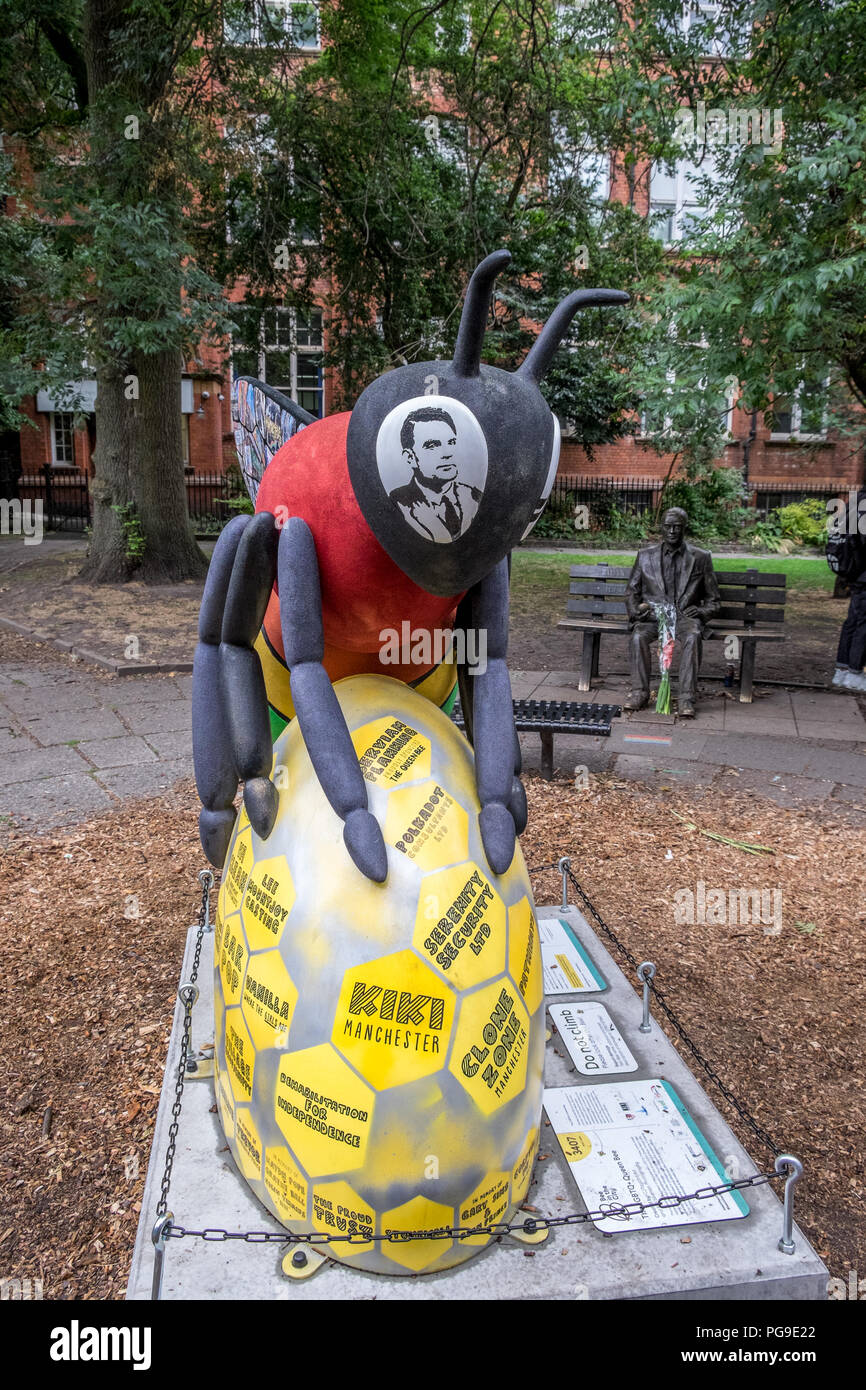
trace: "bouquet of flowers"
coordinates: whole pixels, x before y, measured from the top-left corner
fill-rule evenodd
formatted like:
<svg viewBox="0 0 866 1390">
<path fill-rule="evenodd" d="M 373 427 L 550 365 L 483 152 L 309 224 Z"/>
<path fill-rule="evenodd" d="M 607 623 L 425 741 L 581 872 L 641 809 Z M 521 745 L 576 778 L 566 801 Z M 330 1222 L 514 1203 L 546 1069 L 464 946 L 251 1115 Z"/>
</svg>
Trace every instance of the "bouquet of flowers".
<svg viewBox="0 0 866 1390">
<path fill-rule="evenodd" d="M 659 667 L 661 678 L 656 704 L 656 712 L 669 714 L 671 710 L 670 683 L 670 670 L 673 658 L 676 623 L 676 607 L 670 603 L 653 603 L 653 608 L 658 625 L 658 645 Z"/>
</svg>

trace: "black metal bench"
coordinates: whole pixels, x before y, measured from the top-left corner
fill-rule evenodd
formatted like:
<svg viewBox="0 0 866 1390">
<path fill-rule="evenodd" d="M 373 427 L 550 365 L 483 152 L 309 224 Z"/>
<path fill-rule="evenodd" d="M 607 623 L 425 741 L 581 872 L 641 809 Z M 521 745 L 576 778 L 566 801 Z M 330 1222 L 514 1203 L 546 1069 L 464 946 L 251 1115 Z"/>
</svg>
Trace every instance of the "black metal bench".
<svg viewBox="0 0 866 1390">
<path fill-rule="evenodd" d="M 605 737 L 610 736 L 612 719 L 621 715 L 621 706 L 553 700 L 521 699 L 513 701 L 514 722 L 517 732 L 539 732 L 541 740 L 541 774 L 549 781 L 553 775 L 553 739 L 555 733 L 585 734 Z M 453 707 L 452 719 L 461 729 L 465 725 L 459 698 Z"/>
<path fill-rule="evenodd" d="M 756 645 L 760 641 L 784 641 L 783 621 L 786 596 L 786 576 L 747 569 L 740 571 L 715 571 L 722 602 L 720 613 L 705 628 L 705 640 L 736 638 L 740 648 L 740 702 L 750 703 L 752 699 Z M 601 564 L 571 566 L 567 616 L 557 624 L 584 633 L 578 687 L 580 691 L 590 691 L 592 678 L 598 676 L 600 641 L 602 634 L 629 635 L 624 593 L 632 568 Z"/>
</svg>

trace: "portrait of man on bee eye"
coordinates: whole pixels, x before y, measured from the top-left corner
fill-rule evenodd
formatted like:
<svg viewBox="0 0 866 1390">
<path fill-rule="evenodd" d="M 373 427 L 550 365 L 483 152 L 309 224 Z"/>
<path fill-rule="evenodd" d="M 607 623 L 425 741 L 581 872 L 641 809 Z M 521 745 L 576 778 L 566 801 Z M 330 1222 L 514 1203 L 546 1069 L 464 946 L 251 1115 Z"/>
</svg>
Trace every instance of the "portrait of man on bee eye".
<svg viewBox="0 0 866 1390">
<path fill-rule="evenodd" d="M 411 481 L 392 490 L 390 496 L 400 509 L 405 520 L 420 534 L 437 543 L 451 542 L 463 535 L 472 523 L 482 497 L 481 489 L 460 480 L 460 444 L 453 414 L 439 405 L 413 408 L 403 420 L 400 430 L 400 443 L 403 461 L 411 470 Z"/>
</svg>

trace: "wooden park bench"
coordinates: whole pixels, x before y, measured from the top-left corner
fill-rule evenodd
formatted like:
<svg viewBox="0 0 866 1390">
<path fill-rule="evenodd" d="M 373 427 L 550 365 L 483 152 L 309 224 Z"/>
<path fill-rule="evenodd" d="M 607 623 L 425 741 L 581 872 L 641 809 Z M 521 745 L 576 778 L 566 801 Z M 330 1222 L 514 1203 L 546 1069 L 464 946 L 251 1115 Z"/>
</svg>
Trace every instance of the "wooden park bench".
<svg viewBox="0 0 866 1390">
<path fill-rule="evenodd" d="M 521 699 L 513 701 L 514 722 L 517 732 L 539 732 L 541 740 L 541 775 L 549 781 L 553 775 L 553 738 L 555 733 L 567 733 L 610 737 L 612 718 L 622 715 L 621 706 L 551 700 Z M 459 728 L 464 728 L 464 718 L 458 697 L 453 707 L 452 718 Z"/>
<path fill-rule="evenodd" d="M 722 603 L 720 613 L 705 626 L 704 639 L 717 640 L 735 637 L 740 645 L 740 702 L 751 703 L 752 697 L 756 646 L 759 641 L 784 641 L 783 623 L 786 594 L 786 575 L 747 570 L 716 572 Z M 628 636 L 625 590 L 632 568 L 601 564 L 571 566 L 567 615 L 558 625 L 584 633 L 578 689 L 589 692 L 592 678 L 598 676 L 600 641 L 603 634 Z"/>
</svg>

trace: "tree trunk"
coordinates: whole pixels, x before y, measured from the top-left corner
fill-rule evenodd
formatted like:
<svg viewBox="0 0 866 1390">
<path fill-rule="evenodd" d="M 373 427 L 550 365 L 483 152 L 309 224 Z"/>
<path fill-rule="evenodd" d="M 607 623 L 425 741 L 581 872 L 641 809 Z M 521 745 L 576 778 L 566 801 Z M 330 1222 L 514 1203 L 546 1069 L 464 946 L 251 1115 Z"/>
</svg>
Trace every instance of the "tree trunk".
<svg viewBox="0 0 866 1390">
<path fill-rule="evenodd" d="M 90 554 L 79 576 L 95 583 L 119 582 L 130 578 L 135 567 L 127 553 L 127 538 L 123 523 L 134 503 L 131 472 L 136 422 L 131 403 L 124 398 L 124 372 L 116 367 L 97 371 L 96 448 L 93 459 L 95 475 L 92 487 L 93 520 Z"/>
<path fill-rule="evenodd" d="M 168 350 L 150 355 L 139 354 L 135 366 L 140 385 L 139 420 L 136 468 L 133 483 L 139 521 L 146 545 L 136 576 L 148 583 L 170 583 L 185 579 L 203 577 L 207 570 L 207 560 L 194 539 L 188 517 L 181 428 L 180 389 L 181 361 L 177 351 Z"/>
<path fill-rule="evenodd" d="M 203 576 L 208 563 L 196 544 L 188 520 L 181 436 L 180 385 L 181 363 L 179 351 L 165 347 L 150 354 L 134 353 L 132 362 L 104 361 L 97 365 L 95 480 L 93 486 L 93 527 L 90 554 L 81 576 L 97 583 L 123 582 L 134 576 L 151 583 L 166 583 Z M 143 91 L 124 72 L 124 30 L 136 8 L 127 0 L 85 0 L 84 33 L 88 85 L 90 157 L 100 172 L 101 192 L 109 203 L 138 206 L 161 194 L 175 200 L 176 190 L 166 186 L 165 171 L 152 166 L 158 148 L 145 139 L 135 144 L 139 162 L 131 179 L 128 164 L 117 158 L 118 142 L 123 142 L 123 113 L 152 109 L 165 97 L 164 89 Z M 119 237 L 115 255 L 119 264 L 130 253 Z M 119 313 L 116 302 L 104 310 L 106 318 Z M 135 300 L 128 305 L 128 318 L 137 317 Z M 125 81 L 130 88 L 128 103 L 122 94 Z M 110 341 L 111 333 L 103 332 L 101 341 Z"/>
</svg>

